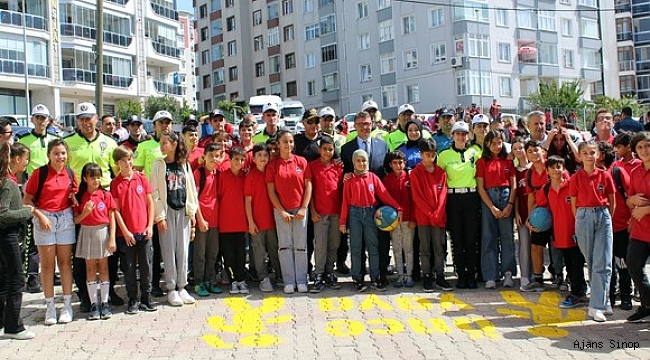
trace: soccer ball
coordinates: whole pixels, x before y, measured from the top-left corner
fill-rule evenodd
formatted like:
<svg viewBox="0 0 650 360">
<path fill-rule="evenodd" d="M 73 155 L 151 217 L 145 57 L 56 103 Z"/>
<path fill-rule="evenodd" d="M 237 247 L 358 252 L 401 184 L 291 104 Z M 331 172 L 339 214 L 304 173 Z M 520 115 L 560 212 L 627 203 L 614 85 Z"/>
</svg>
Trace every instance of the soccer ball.
<svg viewBox="0 0 650 360">
<path fill-rule="evenodd" d="M 540 231 L 545 231 L 549 230 L 552 226 L 552 215 L 548 209 L 544 207 L 537 207 L 529 214 L 529 223 L 534 227 Z"/>
<path fill-rule="evenodd" d="M 380 230 L 389 232 L 395 229 L 398 225 L 398 213 L 395 209 L 390 206 L 382 206 L 375 211 L 374 218 L 375 222 L 377 226 Z"/>
</svg>

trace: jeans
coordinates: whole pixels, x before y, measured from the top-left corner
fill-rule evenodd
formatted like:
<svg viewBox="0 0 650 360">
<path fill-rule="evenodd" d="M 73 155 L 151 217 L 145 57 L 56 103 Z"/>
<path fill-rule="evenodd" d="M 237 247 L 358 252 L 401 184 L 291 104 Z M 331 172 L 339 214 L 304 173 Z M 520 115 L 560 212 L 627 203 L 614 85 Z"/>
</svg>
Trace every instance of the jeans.
<svg viewBox="0 0 650 360">
<path fill-rule="evenodd" d="M 379 260 L 379 250 L 378 229 L 374 221 L 374 214 L 377 207 L 360 207 L 350 206 L 347 226 L 349 232 L 352 266 L 351 273 L 352 279 L 356 281 L 362 281 L 362 267 L 366 264 L 362 257 L 362 245 L 364 242 L 367 251 L 370 265 L 370 275 L 372 280 L 376 280 L 380 277 Z"/>
<path fill-rule="evenodd" d="M 423 225 L 425 226 L 418 226 L 418 232 L 420 241 L 419 248 L 420 260 L 424 275 L 425 274 L 429 274 L 444 275 L 445 255 L 444 251 L 445 235 L 445 228 Z M 434 259 L 433 266 L 433 270 L 431 267 L 431 258 L 432 254 Z"/>
<path fill-rule="evenodd" d="M 650 243 L 632 238 L 629 243 L 626 261 L 630 275 L 635 285 L 639 289 L 641 300 L 641 307 L 650 308 L 650 282 L 645 271 L 645 267 L 648 257 L 650 257 Z"/>
<path fill-rule="evenodd" d="M 589 307 L 598 310 L 606 310 L 609 298 L 609 289 L 612 269 L 613 247 L 613 241 L 612 220 L 607 207 L 582 207 L 577 209 L 576 216 L 576 225 L 575 225 L 579 248 L 584 256 L 588 267 L 591 289 Z"/>
<path fill-rule="evenodd" d="M 4 323 L 4 332 L 8 334 L 14 334 L 26 330 L 20 317 L 20 312 L 22 301 L 22 292 L 24 284 L 24 280 L 19 242 L 18 238 L 19 232 L 19 226 L 11 226 L 0 230 L 0 298 L 3 302 L 1 308 L 4 312 L 0 316 Z"/>
<path fill-rule="evenodd" d="M 400 223 L 396 229 L 391 232 L 391 237 L 393 248 L 393 253 L 398 274 L 411 276 L 412 274 L 414 261 L 413 242 L 415 229 L 410 228 L 408 220 Z"/>
<path fill-rule="evenodd" d="M 165 266 L 165 277 L 166 287 L 168 291 L 181 290 L 187 285 L 188 251 L 190 234 L 190 218 L 186 215 L 185 209 L 175 210 L 167 205 L 167 215 L 166 219 L 167 225 L 167 231 L 159 233 L 161 253 Z"/>
<path fill-rule="evenodd" d="M 337 251 L 340 244 L 339 215 L 322 215 L 320 221 L 314 224 L 314 251 L 315 265 L 314 269 L 315 274 L 333 273 L 334 263 L 336 261 Z"/>
<path fill-rule="evenodd" d="M 507 272 L 516 275 L 515 247 L 513 233 L 513 209 L 507 218 L 497 219 L 486 205 L 482 202 L 482 231 L 481 254 L 481 267 L 483 279 L 487 281 L 496 281 Z M 510 193 L 510 188 L 506 187 L 495 187 L 485 189 L 488 195 L 495 206 L 500 209 L 505 209 L 508 204 Z"/>
<path fill-rule="evenodd" d="M 307 234 L 306 226 L 307 222 L 308 212 L 305 212 L 305 218 L 298 220 L 294 219 L 289 223 L 284 222 L 278 210 L 274 209 L 274 216 L 276 224 L 276 229 L 278 237 L 278 256 L 285 285 L 307 284 L 308 280 Z M 287 210 L 290 214 L 295 215 L 299 209 Z"/>
<path fill-rule="evenodd" d="M 126 245 L 124 238 L 118 238 L 117 242 L 120 249 L 122 270 L 124 274 L 124 279 L 129 300 L 137 301 L 138 291 L 136 273 L 137 268 L 140 275 L 140 287 L 141 299 L 145 300 L 149 299 L 151 288 L 151 269 L 153 253 L 152 240 L 145 240 L 137 241 L 135 245 L 131 246 Z"/>
</svg>

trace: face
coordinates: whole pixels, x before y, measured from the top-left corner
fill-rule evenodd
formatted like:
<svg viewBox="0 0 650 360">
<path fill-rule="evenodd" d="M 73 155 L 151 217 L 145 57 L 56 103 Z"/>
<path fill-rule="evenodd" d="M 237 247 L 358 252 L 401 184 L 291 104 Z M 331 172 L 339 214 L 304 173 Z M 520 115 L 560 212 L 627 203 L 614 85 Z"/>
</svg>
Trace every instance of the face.
<svg viewBox="0 0 650 360">
<path fill-rule="evenodd" d="M 322 144 L 319 148 L 319 153 L 321 157 L 322 158 L 327 161 L 330 161 L 333 157 L 335 150 L 333 144 Z"/>
<path fill-rule="evenodd" d="M 241 138 L 241 139 L 246 141 L 251 140 L 254 134 L 254 130 L 253 127 L 249 126 L 244 126 L 239 130 L 239 134 Z"/>
<path fill-rule="evenodd" d="M 279 155 L 279 151 L 278 144 L 276 143 L 269 143 L 268 145 L 270 160 L 277 158 Z"/>
<path fill-rule="evenodd" d="M 416 125 L 418 124 L 411 123 L 408 128 L 407 131 L 407 135 L 408 139 L 412 141 L 416 141 L 420 139 L 421 135 L 420 128 Z"/>
<path fill-rule="evenodd" d="M 375 121 L 377 113 L 378 110 L 374 108 L 371 108 L 366 110 L 370 116 L 371 121 Z"/>
<path fill-rule="evenodd" d="M 357 132 L 358 136 L 362 138 L 363 139 L 368 139 L 372 130 L 372 122 L 370 117 L 359 117 L 355 119 L 354 123 L 354 127 Z"/>
<path fill-rule="evenodd" d="M 136 139 L 139 139 L 141 135 L 141 129 L 142 127 L 140 123 L 136 122 L 132 123 L 131 123 L 127 126 L 130 136 Z"/>
<path fill-rule="evenodd" d="M 566 139 L 565 136 L 559 133 L 555 135 L 553 139 L 553 146 L 554 146 L 556 150 L 560 150 L 564 147 L 566 143 Z"/>
<path fill-rule="evenodd" d="M 93 116 L 85 116 L 77 118 L 77 125 L 82 134 L 86 137 L 89 138 L 95 135 L 96 127 L 98 120 L 97 116 L 95 115 Z"/>
<path fill-rule="evenodd" d="M 120 172 L 130 172 L 133 166 L 133 160 L 132 156 L 126 156 L 117 162 L 118 165 L 120 169 Z"/>
<path fill-rule="evenodd" d="M 108 135 L 112 135 L 115 130 L 116 123 L 113 117 L 106 117 L 102 122 L 101 132 Z"/>
<path fill-rule="evenodd" d="M 12 144 L 13 134 L 13 132 L 10 125 L 6 125 L 4 128 L 0 128 L 0 144 L 4 144 L 6 142 L 10 142 L 8 143 Z"/>
<path fill-rule="evenodd" d="M 613 117 L 611 113 L 606 112 L 604 113 L 600 113 L 596 118 L 596 128 L 597 132 L 604 133 L 611 132 L 611 130 L 613 126 Z"/>
<path fill-rule="evenodd" d="M 400 173 L 403 171 L 406 165 L 404 160 L 400 159 L 395 159 L 390 161 L 390 167 L 393 172 Z"/>
<path fill-rule="evenodd" d="M 529 161 L 534 163 L 537 162 L 543 161 L 544 157 L 544 150 L 540 147 L 530 146 L 526 151 L 526 155 Z"/>
<path fill-rule="evenodd" d="M 414 113 L 410 111 L 405 111 L 400 114 L 399 115 L 399 120 L 401 124 L 404 124 L 411 119 Z"/>
<path fill-rule="evenodd" d="M 234 171 L 238 171 L 242 169 L 247 158 L 243 155 L 236 155 L 232 157 L 230 161 L 231 165 L 231 169 Z"/>
<path fill-rule="evenodd" d="M 640 160 L 644 162 L 645 163 L 650 161 L 650 141 L 646 140 L 637 143 L 635 150 Z"/>
<path fill-rule="evenodd" d="M 559 163 L 552 166 L 548 167 L 547 168 L 547 172 L 550 178 L 554 180 L 557 180 L 562 178 L 565 170 L 564 166 Z"/>
<path fill-rule="evenodd" d="M 503 141 L 501 138 L 495 137 L 488 143 L 489 147 L 492 154 L 499 154 L 501 151 L 503 147 Z"/>
<path fill-rule="evenodd" d="M 488 124 L 484 123 L 480 123 L 473 125 L 472 131 L 475 137 L 475 138 L 482 139 L 484 138 L 488 131 Z"/>
<path fill-rule="evenodd" d="M 434 152 L 426 151 L 428 152 L 421 152 L 422 162 L 424 166 L 428 167 L 432 166 L 435 162 L 436 157 L 436 153 Z"/>
<path fill-rule="evenodd" d="M 321 120 L 320 127 L 322 131 L 329 133 L 333 133 L 334 131 L 334 127 L 335 121 L 334 116 L 328 115 L 320 119 Z"/>
<path fill-rule="evenodd" d="M 57 145 L 52 148 L 50 152 L 48 152 L 48 157 L 49 161 L 52 166 L 60 167 L 64 166 L 67 161 L 67 151 L 64 145 Z"/>
<path fill-rule="evenodd" d="M 357 157 L 354 161 L 354 168 L 356 171 L 363 172 L 367 170 L 368 164 L 368 160 L 364 157 Z"/>
<path fill-rule="evenodd" d="M 542 117 L 538 116 L 533 116 L 529 121 L 528 126 L 529 124 L 529 130 L 532 134 L 537 135 L 541 134 L 544 132 L 545 126 L 545 121 Z"/>
<path fill-rule="evenodd" d="M 267 165 L 270 159 L 270 153 L 266 151 L 259 151 L 254 154 L 253 158 L 253 162 L 257 165 L 261 167 L 263 167 Z"/>
<path fill-rule="evenodd" d="M 34 125 L 35 131 L 39 133 L 43 133 L 46 129 L 49 122 L 49 118 L 45 116 L 41 115 L 34 115 L 31 120 Z"/>
<path fill-rule="evenodd" d="M 621 121 L 622 120 L 620 115 L 616 115 L 614 116 L 613 117 L 613 122 L 616 123 Z"/>
<path fill-rule="evenodd" d="M 184 136 L 185 141 L 188 146 L 193 147 L 195 146 L 198 140 L 198 132 L 194 131 L 188 131 L 183 134 Z"/>
<path fill-rule="evenodd" d="M 169 119 L 161 119 L 155 122 L 155 129 L 156 133 L 159 137 L 163 134 L 168 133 L 172 131 L 172 121 Z"/>
<path fill-rule="evenodd" d="M 222 149 L 229 149 L 231 145 L 231 141 L 230 139 L 227 135 L 223 134 L 222 134 L 215 139 L 214 142 L 220 145 Z"/>
<path fill-rule="evenodd" d="M 172 142 L 168 136 L 162 136 L 160 140 L 160 146 L 161 152 L 165 155 L 174 154 L 177 146 L 178 145 L 176 142 Z"/>
<path fill-rule="evenodd" d="M 279 116 L 277 112 L 272 110 L 270 110 L 264 113 L 263 114 L 263 120 L 266 124 L 267 125 L 275 126 L 278 124 Z"/>
<path fill-rule="evenodd" d="M 580 159 L 584 165 L 590 164 L 593 165 L 596 161 L 599 156 L 599 154 L 598 149 L 596 145 L 586 145 L 588 146 L 583 146 L 579 151 Z"/>
<path fill-rule="evenodd" d="M 85 175 L 84 174 L 83 179 L 88 185 L 88 189 L 90 190 L 94 190 L 100 187 L 101 185 L 101 180 L 102 180 L 101 176 L 93 176 Z"/>
<path fill-rule="evenodd" d="M 225 129 L 226 120 L 225 120 L 224 116 L 220 115 L 216 115 L 218 116 L 212 118 L 211 123 L 212 126 L 214 131 L 224 131 Z"/>
<path fill-rule="evenodd" d="M 452 134 L 452 136 L 455 144 L 457 148 L 463 147 L 467 141 L 468 137 L 468 133 L 463 131 L 457 131 Z"/>
<path fill-rule="evenodd" d="M 30 154 L 31 153 L 27 152 L 23 154 L 23 155 L 12 158 L 11 160 L 13 171 L 14 172 L 23 172 L 25 171 L 30 160 Z"/>
<path fill-rule="evenodd" d="M 517 142 L 513 144 L 511 150 L 516 159 L 522 159 L 526 154 L 524 150 L 524 144 L 520 142 Z"/>
<path fill-rule="evenodd" d="M 290 134 L 285 134 L 280 138 L 278 140 L 278 146 L 279 154 L 284 156 L 288 156 L 294 149 L 294 140 L 292 135 Z"/>
<path fill-rule="evenodd" d="M 317 118 L 313 119 L 303 119 L 302 122 L 304 126 L 305 130 L 305 134 L 309 136 L 313 136 L 317 134 L 319 130 L 319 126 L 320 120 Z"/>
<path fill-rule="evenodd" d="M 444 132 L 450 132 L 452 127 L 455 122 L 453 116 L 445 115 L 447 116 L 443 116 L 439 117 L 439 124 Z"/>
<path fill-rule="evenodd" d="M 623 158 L 631 149 L 630 145 L 622 145 L 620 144 L 615 146 L 616 156 L 619 158 Z"/>
</svg>

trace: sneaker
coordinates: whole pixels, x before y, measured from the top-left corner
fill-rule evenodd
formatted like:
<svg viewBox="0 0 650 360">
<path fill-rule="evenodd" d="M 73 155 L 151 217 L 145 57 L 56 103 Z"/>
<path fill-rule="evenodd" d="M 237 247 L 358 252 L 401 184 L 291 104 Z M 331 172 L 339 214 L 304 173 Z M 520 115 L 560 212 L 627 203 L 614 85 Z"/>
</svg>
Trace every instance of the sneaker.
<svg viewBox="0 0 650 360">
<path fill-rule="evenodd" d="M 239 289 L 240 290 L 239 293 L 242 294 L 248 294 L 250 293 L 249 288 L 246 282 L 244 281 L 242 281 L 238 283 Z"/>
<path fill-rule="evenodd" d="M 459 289 L 466 289 L 468 286 L 466 278 L 462 276 L 459 276 L 456 283 L 456 288 Z"/>
<path fill-rule="evenodd" d="M 238 282 L 234 281 L 230 284 L 231 286 L 230 294 L 239 294 L 240 292 L 239 286 Z"/>
<path fill-rule="evenodd" d="M 524 277 L 523 276 L 520 280 L 520 288 L 522 288 L 528 286 L 530 284 L 530 280 L 528 278 Z"/>
<path fill-rule="evenodd" d="M 606 315 L 613 315 L 613 309 L 611 305 L 609 304 L 607 305 L 605 310 L 603 310 L 603 313 Z"/>
<path fill-rule="evenodd" d="M 444 277 L 444 275 L 438 275 L 435 284 L 438 288 L 444 291 L 452 291 L 453 289 L 453 287 L 449 283 Z"/>
<path fill-rule="evenodd" d="M 109 300 L 110 304 L 116 306 L 120 306 L 124 305 L 125 302 L 124 301 L 121 297 L 117 295 L 117 294 L 114 290 L 109 292 Z"/>
<path fill-rule="evenodd" d="M 213 294 L 221 294 L 223 291 L 221 287 L 214 285 L 210 282 L 206 282 L 204 285 L 204 286 L 208 291 L 209 292 Z"/>
<path fill-rule="evenodd" d="M 405 287 L 410 288 L 414 287 L 415 283 L 413 278 L 411 276 L 407 275 L 405 276 L 404 285 Z"/>
<path fill-rule="evenodd" d="M 138 301 L 130 299 L 128 302 L 128 307 L 126 313 L 127 314 L 136 314 L 140 311 L 139 310 L 140 305 Z"/>
<path fill-rule="evenodd" d="M 265 277 L 259 285 L 260 291 L 265 292 L 273 292 L 274 290 L 270 280 L 268 277 Z"/>
<path fill-rule="evenodd" d="M 423 286 L 423 291 L 426 292 L 433 292 L 434 290 L 434 281 L 433 276 L 429 273 L 425 273 L 422 280 Z"/>
<path fill-rule="evenodd" d="M 27 330 L 23 330 L 23 331 L 16 333 L 4 333 L 5 338 L 17 340 L 27 340 L 32 339 L 35 337 L 35 333 L 32 332 Z"/>
<path fill-rule="evenodd" d="M 192 304 L 196 303 L 196 300 L 184 289 L 181 290 L 177 292 L 180 298 L 183 302 L 185 304 Z"/>
<path fill-rule="evenodd" d="M 593 320 L 597 322 L 604 322 L 607 320 L 603 311 L 601 310 L 590 308 L 588 310 L 588 315 L 590 318 L 591 316 Z"/>
<path fill-rule="evenodd" d="M 311 293 L 319 293 L 324 289 L 325 285 L 324 279 L 323 278 L 323 274 L 317 274 L 311 289 L 310 290 Z"/>
<path fill-rule="evenodd" d="M 139 309 L 148 312 L 153 312 L 157 311 L 157 307 L 154 305 L 153 304 L 150 299 L 146 298 L 141 298 L 141 300 L 139 304 Z"/>
<path fill-rule="evenodd" d="M 297 287 L 297 291 L 300 293 L 305 293 L 309 292 L 309 288 L 308 288 L 307 284 L 298 284 Z"/>
<path fill-rule="evenodd" d="M 295 291 L 295 285 L 291 284 L 286 284 L 288 285 L 285 285 L 283 290 L 285 294 L 293 294 Z"/>
<path fill-rule="evenodd" d="M 485 289 L 496 289 L 496 282 L 493 280 L 489 280 L 485 282 Z"/>
<path fill-rule="evenodd" d="M 326 285 L 332 289 L 337 290 L 341 288 L 341 286 L 338 282 L 338 279 L 336 275 L 332 273 L 328 273 L 325 277 L 325 281 Z"/>
<path fill-rule="evenodd" d="M 176 291 L 169 291 L 167 295 L 168 303 L 172 306 L 181 306 L 183 305 L 183 301 L 180 297 L 178 292 Z"/>
<path fill-rule="evenodd" d="M 337 271 L 338 272 L 343 275 L 347 275 L 350 274 L 350 270 L 348 266 L 344 263 L 337 263 L 336 269 Z"/>
<path fill-rule="evenodd" d="M 74 317 L 72 308 L 70 304 L 64 304 L 64 305 L 60 312 L 58 322 L 63 324 L 72 322 L 73 318 Z"/>
<path fill-rule="evenodd" d="M 101 304 L 101 312 L 100 312 L 102 320 L 103 319 L 110 319 L 112 316 L 112 312 L 110 306 L 108 302 L 106 302 Z"/>
<path fill-rule="evenodd" d="M 477 283 L 476 279 L 473 277 L 469 277 L 466 282 L 467 286 L 467 289 L 477 289 L 478 286 Z"/>
<path fill-rule="evenodd" d="M 380 292 L 382 292 L 386 290 L 386 286 L 385 285 L 382 281 L 378 280 L 374 281 L 373 280 L 370 284 L 370 287 L 374 290 Z"/>
<path fill-rule="evenodd" d="M 49 303 L 48 302 L 44 323 L 47 325 L 52 325 L 57 323 L 56 311 L 56 307 L 53 301 Z"/>
<path fill-rule="evenodd" d="M 505 275 L 505 277 L 503 281 L 503 286 L 506 288 L 510 288 L 514 287 L 514 283 L 511 272 L 506 272 Z"/>
<path fill-rule="evenodd" d="M 356 291 L 360 293 L 366 290 L 367 289 L 367 285 L 361 280 L 356 280 L 353 282 L 355 290 Z"/>
<path fill-rule="evenodd" d="M 584 297 L 580 297 L 572 294 L 570 294 L 566 296 L 566 298 L 560 303 L 559 307 L 562 309 L 572 309 L 584 304 L 585 303 L 585 299 Z"/>
<path fill-rule="evenodd" d="M 26 291 L 29 293 L 39 293 L 43 291 L 38 276 L 30 275 L 26 284 Z"/>
<path fill-rule="evenodd" d="M 626 311 L 630 311 L 633 308 L 631 300 L 622 300 L 620 306 L 621 309 Z"/>
<path fill-rule="evenodd" d="M 199 296 L 204 297 L 209 296 L 210 293 L 209 292 L 205 287 L 205 283 L 200 283 L 194 286 L 194 292 Z"/>
<path fill-rule="evenodd" d="M 541 292 L 545 290 L 544 286 L 545 285 L 536 281 L 534 281 L 524 286 L 523 284 L 520 288 L 520 291 L 525 292 Z"/>
<path fill-rule="evenodd" d="M 402 275 L 400 275 L 395 283 L 394 282 L 394 287 L 399 288 L 403 287 L 404 285 L 404 276 Z"/>
<path fill-rule="evenodd" d="M 90 314 L 88 315 L 87 320 L 92 321 L 101 319 L 101 314 L 98 305 L 95 303 L 94 302 L 91 306 Z"/>
<path fill-rule="evenodd" d="M 650 316 L 650 308 L 647 308 L 643 306 L 640 306 L 635 313 L 634 313 L 627 318 L 627 321 L 633 323 L 646 322 L 646 318 Z"/>
</svg>

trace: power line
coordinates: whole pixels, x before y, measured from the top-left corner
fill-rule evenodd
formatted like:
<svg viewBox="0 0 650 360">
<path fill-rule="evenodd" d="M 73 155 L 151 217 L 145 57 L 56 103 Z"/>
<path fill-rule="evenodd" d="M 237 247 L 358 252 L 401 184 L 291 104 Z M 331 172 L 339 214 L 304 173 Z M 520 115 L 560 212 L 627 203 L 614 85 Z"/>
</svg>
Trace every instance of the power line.
<svg viewBox="0 0 650 360">
<path fill-rule="evenodd" d="M 513 8 L 490 6 L 480 7 L 482 6 L 470 6 L 462 4 L 447 3 L 443 3 L 435 1 L 413 0 L 392 0 L 395 2 L 409 3 L 444 7 L 465 9 L 482 10 L 501 10 L 517 12 L 535 12 L 539 11 L 560 12 L 574 12 L 578 11 L 585 12 L 613 12 L 617 9 L 602 9 L 604 8 L 596 9 L 548 9 L 526 8 Z"/>
</svg>

